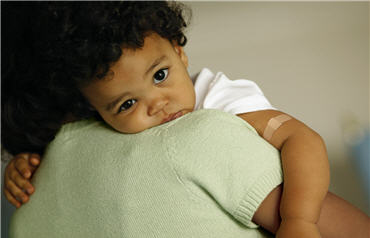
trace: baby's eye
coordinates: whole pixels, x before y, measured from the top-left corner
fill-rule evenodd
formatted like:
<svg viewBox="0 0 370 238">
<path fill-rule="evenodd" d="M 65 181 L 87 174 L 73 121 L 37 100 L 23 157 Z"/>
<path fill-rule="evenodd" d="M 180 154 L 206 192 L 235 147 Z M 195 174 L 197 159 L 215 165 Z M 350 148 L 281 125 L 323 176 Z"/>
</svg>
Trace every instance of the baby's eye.
<svg viewBox="0 0 370 238">
<path fill-rule="evenodd" d="M 137 102 L 138 101 L 134 99 L 130 99 L 126 101 L 119 107 L 118 113 L 123 112 L 121 111 L 125 111 L 127 110 Z"/>
<path fill-rule="evenodd" d="M 154 79 L 154 83 L 157 84 L 163 81 L 167 78 L 168 74 L 168 69 L 162 69 L 158 71 L 154 74 L 153 79 Z"/>
</svg>

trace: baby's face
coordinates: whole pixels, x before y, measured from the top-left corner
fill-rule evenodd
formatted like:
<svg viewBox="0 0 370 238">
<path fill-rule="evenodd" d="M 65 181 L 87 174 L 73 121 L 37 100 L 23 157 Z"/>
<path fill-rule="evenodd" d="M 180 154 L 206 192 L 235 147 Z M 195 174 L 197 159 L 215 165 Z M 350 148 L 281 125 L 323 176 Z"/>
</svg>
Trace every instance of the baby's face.
<svg viewBox="0 0 370 238">
<path fill-rule="evenodd" d="M 118 61 L 111 67 L 111 71 L 105 79 L 95 81 L 80 90 L 107 123 L 115 129 L 123 133 L 136 133 L 161 124 L 177 118 L 189 112 L 193 111 L 195 103 L 195 93 L 193 85 L 187 71 L 187 57 L 184 52 L 182 47 L 172 45 L 169 41 L 156 34 L 151 34 L 145 38 L 144 44 L 143 48 L 134 50 L 124 50 L 122 55 Z"/>
</svg>

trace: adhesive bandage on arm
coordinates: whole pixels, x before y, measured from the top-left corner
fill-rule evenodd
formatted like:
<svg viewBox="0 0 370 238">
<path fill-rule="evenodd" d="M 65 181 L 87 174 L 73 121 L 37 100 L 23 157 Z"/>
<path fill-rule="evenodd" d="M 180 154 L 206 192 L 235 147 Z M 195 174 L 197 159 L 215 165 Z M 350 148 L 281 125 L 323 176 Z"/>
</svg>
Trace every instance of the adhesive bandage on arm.
<svg viewBox="0 0 370 238">
<path fill-rule="evenodd" d="M 268 122 L 263 134 L 263 138 L 267 140 L 268 142 L 272 137 L 273 133 L 285 122 L 293 118 L 285 114 L 283 114 L 278 116 L 277 116 L 270 119 Z"/>
</svg>

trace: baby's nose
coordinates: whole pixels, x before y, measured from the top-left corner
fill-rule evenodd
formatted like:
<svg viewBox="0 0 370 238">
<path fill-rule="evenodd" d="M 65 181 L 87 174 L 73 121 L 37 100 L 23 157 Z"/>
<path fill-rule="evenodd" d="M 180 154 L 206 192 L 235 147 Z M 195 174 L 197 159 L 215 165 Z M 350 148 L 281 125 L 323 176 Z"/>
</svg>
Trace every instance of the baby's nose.
<svg viewBox="0 0 370 238">
<path fill-rule="evenodd" d="M 152 100 L 149 106 L 148 111 L 148 115 L 151 116 L 155 115 L 156 114 L 160 111 L 164 109 L 164 108 L 168 103 L 169 102 L 166 98 L 162 97 L 158 97 L 158 98 Z"/>
</svg>

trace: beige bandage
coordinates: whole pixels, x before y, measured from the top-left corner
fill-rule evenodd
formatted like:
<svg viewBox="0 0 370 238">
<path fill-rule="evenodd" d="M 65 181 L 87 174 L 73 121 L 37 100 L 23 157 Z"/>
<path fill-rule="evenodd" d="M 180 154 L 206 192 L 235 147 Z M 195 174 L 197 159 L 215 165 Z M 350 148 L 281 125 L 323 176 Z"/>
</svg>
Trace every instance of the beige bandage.
<svg viewBox="0 0 370 238">
<path fill-rule="evenodd" d="M 283 114 L 272 118 L 268 121 L 267 125 L 263 134 L 263 138 L 267 140 L 267 141 L 271 139 L 274 132 L 285 122 L 293 118 L 285 114 Z"/>
</svg>

